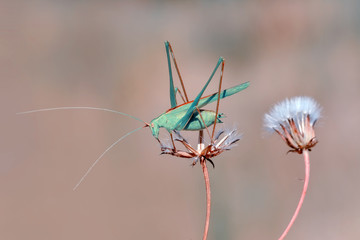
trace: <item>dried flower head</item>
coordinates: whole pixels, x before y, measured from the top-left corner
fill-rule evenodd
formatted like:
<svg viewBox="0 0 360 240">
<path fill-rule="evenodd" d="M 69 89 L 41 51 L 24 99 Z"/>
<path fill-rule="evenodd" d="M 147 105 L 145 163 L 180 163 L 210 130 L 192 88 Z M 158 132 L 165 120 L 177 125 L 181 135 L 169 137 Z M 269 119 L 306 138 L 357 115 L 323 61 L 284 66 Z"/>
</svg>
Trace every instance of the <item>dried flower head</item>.
<svg viewBox="0 0 360 240">
<path fill-rule="evenodd" d="M 168 154 L 179 157 L 186 158 L 193 158 L 194 160 L 193 165 L 195 165 L 198 160 L 206 160 L 210 162 L 214 167 L 214 164 L 211 159 L 216 156 L 227 150 L 230 150 L 235 144 L 235 143 L 239 141 L 242 136 L 238 133 L 236 128 L 229 130 L 221 130 L 217 132 L 214 138 L 214 142 L 209 144 L 204 144 L 201 139 L 196 149 L 190 145 L 186 139 L 178 132 L 174 130 L 175 136 L 174 141 L 182 143 L 186 150 L 181 150 L 174 147 L 171 142 L 167 142 L 161 141 L 161 154 Z"/>
<path fill-rule="evenodd" d="M 318 142 L 315 136 L 314 127 L 315 123 L 320 117 L 321 109 L 315 100 L 309 97 L 304 96 L 302 97 L 296 97 L 289 99 L 287 99 L 275 105 L 264 117 L 264 125 L 267 130 L 271 132 L 277 132 L 292 150 L 289 152 L 296 152 L 300 154 L 302 153 L 304 149 L 311 150 Z"/>
</svg>

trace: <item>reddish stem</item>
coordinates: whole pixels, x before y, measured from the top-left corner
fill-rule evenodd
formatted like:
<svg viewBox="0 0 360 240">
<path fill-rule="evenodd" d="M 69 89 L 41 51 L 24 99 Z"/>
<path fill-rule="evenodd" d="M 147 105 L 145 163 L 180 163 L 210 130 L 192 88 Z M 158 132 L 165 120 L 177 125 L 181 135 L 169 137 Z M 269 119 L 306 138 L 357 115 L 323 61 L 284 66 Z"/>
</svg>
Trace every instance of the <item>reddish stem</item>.
<svg viewBox="0 0 360 240">
<path fill-rule="evenodd" d="M 289 231 L 295 221 L 296 218 L 300 210 L 304 200 L 308 186 L 309 182 L 310 172 L 309 151 L 305 150 L 303 152 L 305 167 L 305 177 L 303 189 L 302 194 L 299 201 L 298 205 L 287 227 L 279 239 L 279 240 L 283 240 Z"/>
<path fill-rule="evenodd" d="M 200 162 L 203 171 L 205 183 L 206 191 L 206 216 L 204 232 L 203 236 L 203 240 L 206 240 L 207 238 L 209 227 L 210 218 L 211 204 L 211 198 L 210 183 L 208 171 L 206 164 L 206 160 L 205 159 L 201 159 Z"/>
</svg>

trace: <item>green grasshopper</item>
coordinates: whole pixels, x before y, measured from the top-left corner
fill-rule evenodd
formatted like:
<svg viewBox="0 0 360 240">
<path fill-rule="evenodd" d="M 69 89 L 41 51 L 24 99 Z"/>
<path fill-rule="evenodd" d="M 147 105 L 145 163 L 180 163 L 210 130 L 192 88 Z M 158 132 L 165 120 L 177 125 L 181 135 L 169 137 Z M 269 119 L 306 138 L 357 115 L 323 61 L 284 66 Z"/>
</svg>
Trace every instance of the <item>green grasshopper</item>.
<svg viewBox="0 0 360 240">
<path fill-rule="evenodd" d="M 223 98 L 230 96 L 248 87 L 249 86 L 249 82 L 244 83 L 222 91 L 221 89 L 224 65 L 224 59 L 220 57 L 213 72 L 201 91 L 193 101 L 189 101 L 185 89 L 170 43 L 166 40 L 165 45 L 166 49 L 170 81 L 170 98 L 171 108 L 169 109 L 158 117 L 154 119 L 148 124 L 146 123 L 145 127 L 150 127 L 152 134 L 157 140 L 159 135 L 159 129 L 164 128 L 171 134 L 173 130 L 180 131 L 197 131 L 205 129 L 214 124 L 215 126 L 217 122 L 221 123 L 220 119 L 224 114 L 218 114 L 219 101 Z M 177 71 L 185 97 L 185 103 L 178 105 L 176 101 L 176 93 L 178 89 L 174 87 L 171 64 L 170 57 L 170 53 Z M 220 65 L 222 65 L 218 92 L 202 98 L 203 93 L 209 84 Z M 217 101 L 216 111 L 214 111 L 200 109 L 213 101 Z"/>
<path fill-rule="evenodd" d="M 182 78 L 171 46 L 169 42 L 165 41 L 170 82 L 170 100 L 171 108 L 148 123 L 138 118 L 125 113 L 109 109 L 89 107 L 64 107 L 35 110 L 24 112 L 20 114 L 52 110 L 71 109 L 86 109 L 107 111 L 112 112 L 130 117 L 138 121 L 145 123 L 145 126 L 136 129 L 128 133 L 120 138 L 105 150 L 92 165 L 83 176 L 74 188 L 75 190 L 100 159 L 114 146 L 126 137 L 142 128 L 149 127 L 153 135 L 161 145 L 159 138 L 159 132 L 160 128 L 164 128 L 169 132 L 174 149 L 176 148 L 172 136 L 172 132 L 179 131 L 202 131 L 206 128 L 213 143 L 213 140 L 216 123 L 221 123 L 222 113 L 218 113 L 220 99 L 233 95 L 243 90 L 249 86 L 249 82 L 244 83 L 225 90 L 221 91 L 224 65 L 225 61 L 222 57 L 220 57 L 213 71 L 205 85 L 193 101 L 189 101 L 187 96 Z M 219 86 L 218 92 L 204 97 L 202 96 L 220 65 L 221 67 Z M 184 94 L 184 96 L 182 95 L 180 90 L 174 86 L 170 56 L 176 69 Z M 217 101 L 216 111 L 200 109 L 213 101 Z M 178 92 L 184 101 L 183 104 L 178 105 L 176 99 L 176 95 Z M 207 127 L 214 125 L 212 134 L 211 135 Z"/>
</svg>

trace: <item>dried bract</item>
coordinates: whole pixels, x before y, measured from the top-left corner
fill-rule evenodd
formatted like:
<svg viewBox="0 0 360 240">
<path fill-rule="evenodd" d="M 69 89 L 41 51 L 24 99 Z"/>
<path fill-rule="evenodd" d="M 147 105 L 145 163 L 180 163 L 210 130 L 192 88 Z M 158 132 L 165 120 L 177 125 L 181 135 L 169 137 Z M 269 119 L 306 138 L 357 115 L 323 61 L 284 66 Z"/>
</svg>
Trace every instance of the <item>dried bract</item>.
<svg viewBox="0 0 360 240">
<path fill-rule="evenodd" d="M 180 150 L 176 148 L 169 142 L 162 142 L 161 147 L 161 154 L 169 154 L 177 157 L 188 158 L 193 158 L 194 160 L 193 165 L 195 165 L 198 160 L 208 160 L 214 167 L 214 165 L 211 159 L 216 156 L 227 150 L 229 150 L 234 146 L 236 142 L 240 140 L 241 136 L 242 135 L 238 134 L 236 128 L 231 130 L 221 130 L 215 135 L 214 142 L 209 144 L 205 144 L 201 142 L 198 144 L 196 149 L 189 144 L 188 142 L 179 132 L 175 131 L 175 136 L 174 141 L 179 142 L 187 149 L 185 150 Z"/>
</svg>

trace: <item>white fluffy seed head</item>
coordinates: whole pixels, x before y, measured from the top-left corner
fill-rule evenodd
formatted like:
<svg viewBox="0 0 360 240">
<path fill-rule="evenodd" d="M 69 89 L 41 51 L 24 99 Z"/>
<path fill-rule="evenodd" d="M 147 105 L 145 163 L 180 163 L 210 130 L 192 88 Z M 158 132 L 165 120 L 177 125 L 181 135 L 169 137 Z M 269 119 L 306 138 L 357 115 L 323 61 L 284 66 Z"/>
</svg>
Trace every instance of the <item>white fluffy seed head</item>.
<svg viewBox="0 0 360 240">
<path fill-rule="evenodd" d="M 270 132 L 274 132 L 276 130 L 281 131 L 281 125 L 287 128 L 288 126 L 288 120 L 293 119 L 297 127 L 301 129 L 301 124 L 308 115 L 310 118 L 310 124 L 313 126 L 318 119 L 320 118 L 321 114 L 321 108 L 315 100 L 310 97 L 305 96 L 295 97 L 288 99 L 276 104 L 264 117 L 264 128 Z"/>
</svg>

